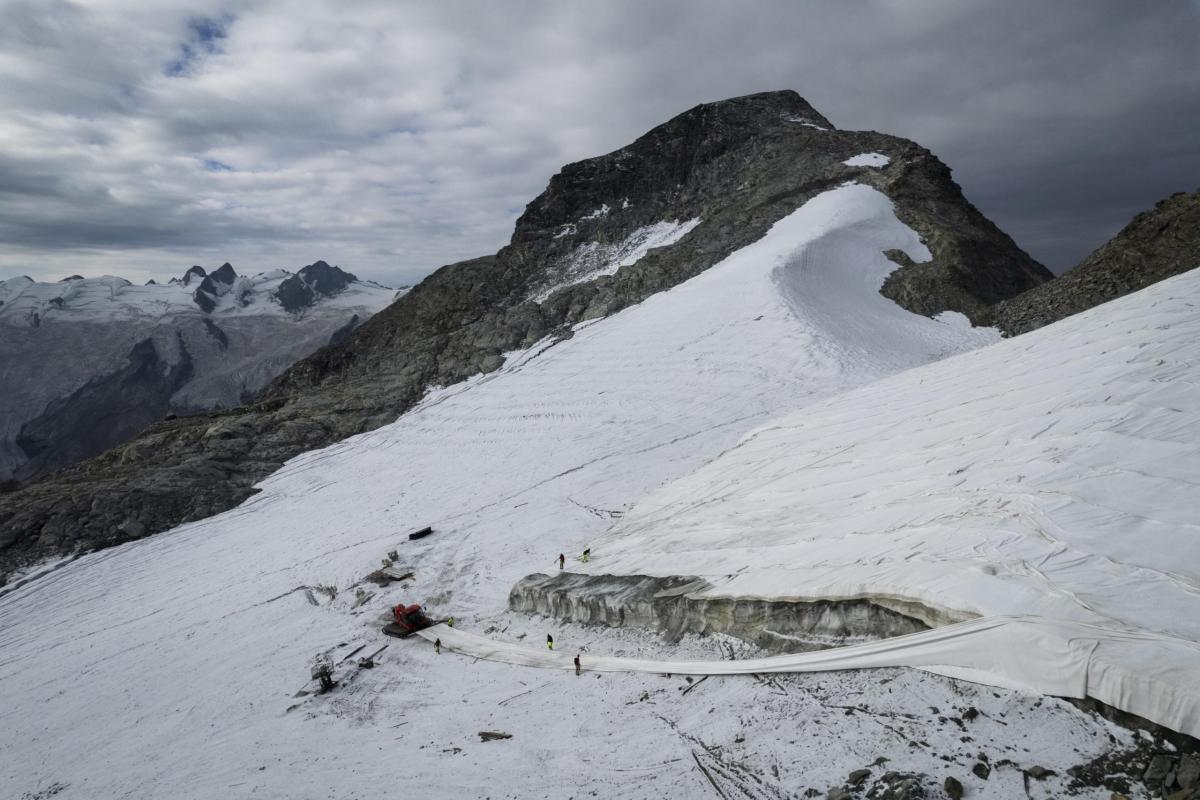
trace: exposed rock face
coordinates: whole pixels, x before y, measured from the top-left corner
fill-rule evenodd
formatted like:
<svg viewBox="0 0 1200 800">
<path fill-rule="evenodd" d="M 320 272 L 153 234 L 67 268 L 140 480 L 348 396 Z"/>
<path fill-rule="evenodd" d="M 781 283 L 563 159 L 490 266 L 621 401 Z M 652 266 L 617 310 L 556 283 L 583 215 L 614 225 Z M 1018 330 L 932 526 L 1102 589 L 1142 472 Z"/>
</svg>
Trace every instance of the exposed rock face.
<svg viewBox="0 0 1200 800">
<path fill-rule="evenodd" d="M 221 267 L 206 276 L 214 281 L 227 285 L 232 285 L 237 276 L 236 272 L 230 263 L 226 262 Z"/>
<path fill-rule="evenodd" d="M 336 345 L 346 340 L 354 330 L 362 322 L 356 313 L 346 324 L 332 333 L 327 345 Z"/>
<path fill-rule="evenodd" d="M 0 569 L 52 552 L 109 545 L 130 538 L 130 521 L 149 534 L 232 507 L 253 493 L 252 485 L 294 455 L 391 422 L 421 398 L 429 385 L 446 385 L 500 367 L 505 352 L 526 347 L 548 335 L 568 336 L 574 323 L 611 314 L 688 279 L 763 236 L 770 226 L 816 195 L 850 180 L 869 184 L 893 198 L 899 218 L 922 234 L 934 256 L 930 263 L 900 266 L 882 291 L 903 306 L 924 315 L 952 309 L 979 320 L 989 304 L 1032 287 L 1051 276 L 966 201 L 946 168 L 930 152 L 907 140 L 878 133 L 838 131 L 795 92 L 785 91 L 748 96 L 694 107 L 615 152 L 564 167 L 519 218 L 510 244 L 497 253 L 441 268 L 350 335 L 295 365 L 247 406 L 229 412 L 160 422 L 130 443 L 44 481 L 0 497 Z M 584 281 L 575 269 L 582 251 L 607 246 L 636 257 L 654 237 L 647 230 L 673 232 L 670 245 L 649 250 L 614 271 Z M 885 166 L 851 166 L 843 163 L 866 152 L 886 155 Z M 303 286 L 321 292 L 329 265 L 315 265 Z"/>
<path fill-rule="evenodd" d="M 1159 202 L 1154 208 L 1139 214 L 1116 236 L 1075 267 L 1056 279 L 996 305 L 987 316 L 1008 335 L 1015 335 L 1035 329 L 1125 295 L 1177 274 L 1200 267 L 1200 191 L 1191 194 L 1179 193 Z"/>
</svg>

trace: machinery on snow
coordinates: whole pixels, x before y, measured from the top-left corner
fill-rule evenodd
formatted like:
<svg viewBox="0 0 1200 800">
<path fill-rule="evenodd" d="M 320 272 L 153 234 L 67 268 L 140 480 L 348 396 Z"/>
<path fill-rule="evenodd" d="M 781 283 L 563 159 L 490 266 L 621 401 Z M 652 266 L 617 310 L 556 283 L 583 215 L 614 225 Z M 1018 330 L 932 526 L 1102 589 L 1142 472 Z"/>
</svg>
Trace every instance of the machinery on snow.
<svg viewBox="0 0 1200 800">
<path fill-rule="evenodd" d="M 406 638 L 419 631 L 439 623 L 426 615 L 419 604 L 405 605 L 401 603 L 392 608 L 393 621 L 383 627 L 383 633 L 399 638 Z"/>
</svg>

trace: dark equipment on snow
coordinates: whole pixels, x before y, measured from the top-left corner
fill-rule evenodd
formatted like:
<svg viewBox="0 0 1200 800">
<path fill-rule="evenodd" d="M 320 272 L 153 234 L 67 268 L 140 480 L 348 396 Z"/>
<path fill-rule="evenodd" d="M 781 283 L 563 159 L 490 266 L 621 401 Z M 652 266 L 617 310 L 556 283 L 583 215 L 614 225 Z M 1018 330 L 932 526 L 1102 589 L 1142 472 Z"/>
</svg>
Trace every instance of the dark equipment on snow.
<svg viewBox="0 0 1200 800">
<path fill-rule="evenodd" d="M 405 638 L 420 630 L 430 627 L 435 624 L 423 611 L 419 604 L 414 604 L 407 606 L 401 603 L 392 609 L 394 620 L 382 629 L 385 634 L 401 638 Z"/>
<path fill-rule="evenodd" d="M 328 655 L 319 655 L 313 660 L 311 670 L 311 678 L 319 680 L 322 693 L 330 691 L 335 685 L 332 677 L 333 669 L 333 665 Z"/>
<path fill-rule="evenodd" d="M 373 572 L 366 576 L 366 580 L 380 587 L 385 587 L 396 582 L 407 580 L 413 577 L 414 573 L 412 568 L 389 563 L 386 559 L 382 568 Z"/>
<path fill-rule="evenodd" d="M 433 531 L 432 527 L 427 526 L 425 527 L 413 532 L 408 535 L 408 540 L 417 540 L 425 537 L 431 534 Z"/>
</svg>

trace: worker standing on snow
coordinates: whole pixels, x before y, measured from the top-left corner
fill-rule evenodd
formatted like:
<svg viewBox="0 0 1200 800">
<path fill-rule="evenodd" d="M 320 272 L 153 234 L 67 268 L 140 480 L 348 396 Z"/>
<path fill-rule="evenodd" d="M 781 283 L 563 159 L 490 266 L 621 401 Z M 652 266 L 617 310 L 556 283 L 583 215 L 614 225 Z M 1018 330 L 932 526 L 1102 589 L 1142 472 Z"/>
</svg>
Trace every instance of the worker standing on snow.
<svg viewBox="0 0 1200 800">
<path fill-rule="evenodd" d="M 580 655 L 577 654 L 574 658 L 575 673 L 578 677 L 581 673 L 581 660 Z"/>
<path fill-rule="evenodd" d="M 552 651 L 554 647 L 554 642 L 552 634 L 547 634 L 547 645 L 548 649 Z"/>
<path fill-rule="evenodd" d="M 441 643 L 440 638 L 435 638 L 435 650 L 436 654 L 440 655 L 441 647 Z"/>
<path fill-rule="evenodd" d="M 447 626 L 450 627 L 454 627 L 454 619 L 453 617 L 449 617 L 446 622 Z"/>
<path fill-rule="evenodd" d="M 558 557 L 559 565 L 559 569 L 563 571 L 565 564 L 565 555 L 561 553 Z"/>
<path fill-rule="evenodd" d="M 584 550 L 582 554 L 581 561 L 586 564 L 590 558 L 590 547 Z"/>
</svg>

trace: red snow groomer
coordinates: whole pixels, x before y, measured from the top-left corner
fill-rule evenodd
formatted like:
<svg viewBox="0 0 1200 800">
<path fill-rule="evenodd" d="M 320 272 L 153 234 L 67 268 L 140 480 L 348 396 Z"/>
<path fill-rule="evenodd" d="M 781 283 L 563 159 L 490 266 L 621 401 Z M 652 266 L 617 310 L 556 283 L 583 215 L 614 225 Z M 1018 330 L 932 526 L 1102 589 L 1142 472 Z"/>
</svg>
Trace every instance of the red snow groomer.
<svg viewBox="0 0 1200 800">
<path fill-rule="evenodd" d="M 407 605 L 399 604 L 392 608 L 393 621 L 383 628 L 383 633 L 400 638 L 405 638 L 420 630 L 430 627 L 436 623 L 422 611 L 422 607 L 418 604 Z"/>
</svg>

